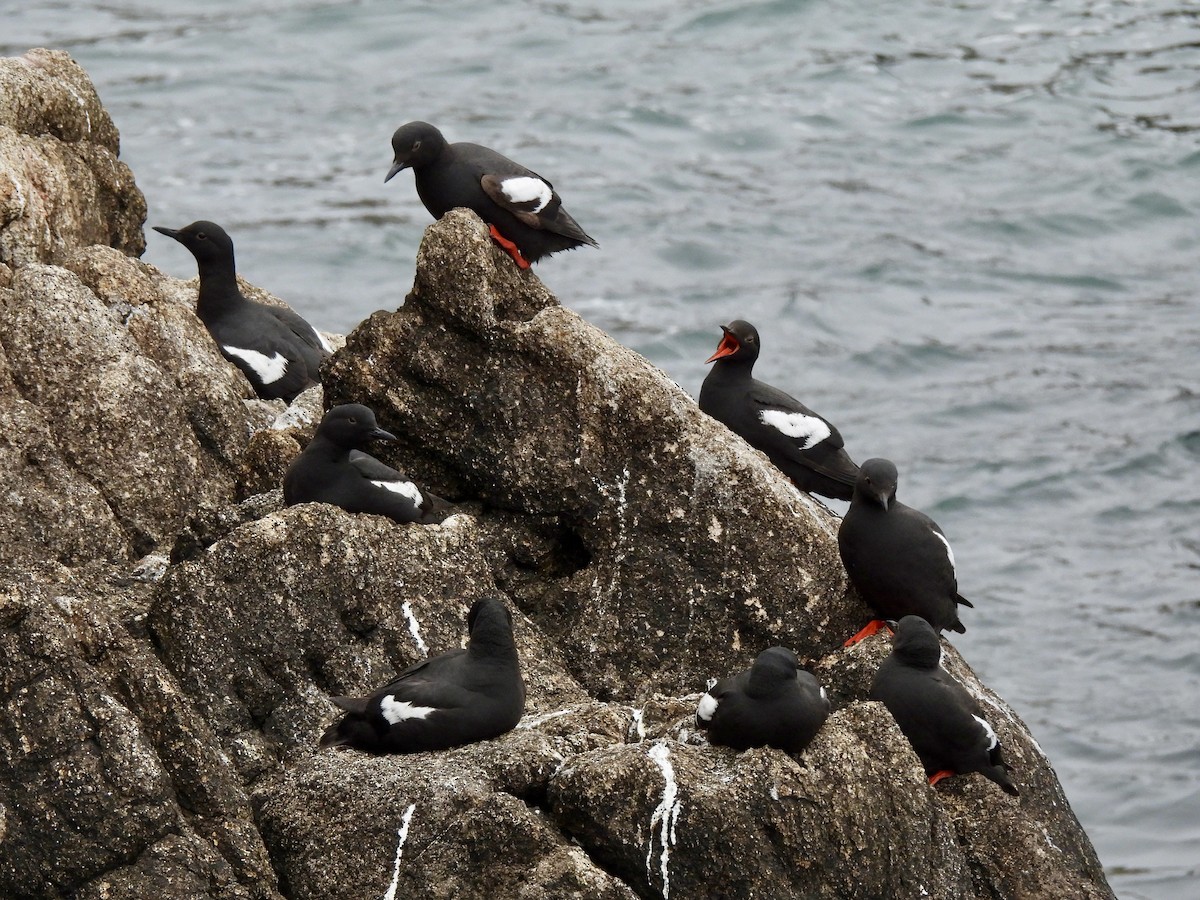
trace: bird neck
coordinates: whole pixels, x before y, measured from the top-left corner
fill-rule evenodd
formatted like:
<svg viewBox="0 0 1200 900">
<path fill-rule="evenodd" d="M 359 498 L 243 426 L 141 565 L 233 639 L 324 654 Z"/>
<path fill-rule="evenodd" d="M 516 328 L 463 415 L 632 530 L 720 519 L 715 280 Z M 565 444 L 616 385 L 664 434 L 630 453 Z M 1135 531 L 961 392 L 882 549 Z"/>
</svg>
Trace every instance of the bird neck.
<svg viewBox="0 0 1200 900">
<path fill-rule="evenodd" d="M 727 381 L 742 381 L 749 382 L 753 380 L 753 370 L 756 359 L 752 357 L 740 358 L 729 357 L 720 359 L 713 363 L 713 372 L 719 373 L 721 377 Z"/>
<path fill-rule="evenodd" d="M 932 630 L 918 634 L 898 637 L 893 652 L 906 665 L 913 668 L 929 670 L 936 670 L 940 665 L 942 655 L 940 641 Z"/>
<path fill-rule="evenodd" d="M 752 667 L 745 692 L 749 696 L 762 699 L 769 698 L 777 694 L 784 681 L 784 676 L 779 672 L 760 669 Z"/>
<path fill-rule="evenodd" d="M 331 462 L 343 462 L 349 459 L 351 449 L 344 447 L 318 432 L 303 451 L 307 456 L 314 457 L 322 461 Z"/>
<path fill-rule="evenodd" d="M 198 298 L 198 310 L 202 318 L 206 315 L 226 311 L 245 302 L 238 287 L 235 269 L 231 261 L 201 262 L 198 267 L 200 283 Z"/>
<path fill-rule="evenodd" d="M 923 647 L 909 650 L 900 654 L 905 664 L 911 668 L 934 671 L 940 667 L 941 655 L 939 648 Z"/>
<path fill-rule="evenodd" d="M 516 664 L 517 654 L 512 634 L 506 623 L 503 625 L 497 622 L 477 621 L 469 640 L 468 655 L 472 657 L 485 656 L 490 659 L 501 659 Z"/>
</svg>

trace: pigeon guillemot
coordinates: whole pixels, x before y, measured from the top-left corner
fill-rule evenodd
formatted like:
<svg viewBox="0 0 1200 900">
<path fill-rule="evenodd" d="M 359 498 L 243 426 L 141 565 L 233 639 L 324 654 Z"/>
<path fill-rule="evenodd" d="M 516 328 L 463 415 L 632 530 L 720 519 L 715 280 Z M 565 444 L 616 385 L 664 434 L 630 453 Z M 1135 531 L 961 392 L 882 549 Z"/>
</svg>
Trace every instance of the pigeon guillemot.
<svg viewBox="0 0 1200 900">
<path fill-rule="evenodd" d="M 266 399 L 280 398 L 290 403 L 296 395 L 320 381 L 319 367 L 332 350 L 307 321 L 290 309 L 250 301 L 241 292 L 237 284 L 233 241 L 219 225 L 205 221 L 196 221 L 179 230 L 153 226 L 155 230 L 183 244 L 194 256 L 198 265 L 200 283 L 196 312 L 224 356 L 245 374 L 259 397 Z"/>
<path fill-rule="evenodd" d="M 838 540 L 840 555 L 851 582 L 862 599 L 880 616 L 846 642 L 848 646 L 878 631 L 887 619 L 895 620 L 911 614 L 923 617 L 937 632 L 948 629 L 961 633 L 966 629 L 958 617 L 957 605 L 974 606 L 958 593 L 953 552 L 941 529 L 930 517 L 896 500 L 898 470 L 890 460 L 875 457 L 862 465 L 849 508 L 839 527 Z"/>
<path fill-rule="evenodd" d="M 351 513 L 372 513 L 387 516 L 398 522 L 428 524 L 441 522 L 451 507 L 445 500 L 421 489 L 404 475 L 363 451 L 372 440 L 396 440 L 395 436 L 379 427 L 372 409 L 359 404 L 347 404 L 334 407 L 325 414 L 312 440 L 289 466 L 282 480 L 285 505 L 313 502 L 331 503 Z"/>
<path fill-rule="evenodd" d="M 979 772 L 1013 796 L 1020 794 L 1008 776 L 1009 766 L 1003 761 L 1000 743 L 992 727 L 981 715 L 978 703 L 955 679 L 940 666 L 941 648 L 937 633 L 921 616 L 907 615 L 896 626 L 892 652 L 880 665 L 869 694 L 870 699 L 883 702 L 917 753 L 932 785 L 951 775 Z"/>
<path fill-rule="evenodd" d="M 585 245 L 599 247 L 561 206 L 561 199 L 547 180 L 489 148 L 471 143 L 448 143 L 436 127 L 418 120 L 399 127 L 391 138 L 395 159 L 384 181 L 406 168 L 413 168 L 418 195 L 429 212 L 437 219 L 458 206 L 473 210 L 489 227 L 492 236 L 523 270 L 548 254 Z"/>
<path fill-rule="evenodd" d="M 331 699 L 346 715 L 326 729 L 320 740 L 319 747 L 351 748 L 375 754 L 435 751 L 493 738 L 514 728 L 523 714 L 526 692 L 519 665 L 509 610 L 497 599 L 483 599 L 473 604 L 468 617 L 468 647 L 433 656 L 402 671 L 391 681 L 365 698 L 335 697 Z"/>
<path fill-rule="evenodd" d="M 696 715 L 696 726 L 707 732 L 710 743 L 733 747 L 738 750 L 767 745 L 792 753 L 800 752 L 807 746 L 826 719 L 830 706 L 826 693 L 812 674 L 798 668 L 797 658 L 791 650 L 777 646 L 763 651 L 748 670 L 720 680 L 700 699 Z"/>
<path fill-rule="evenodd" d="M 740 319 L 722 327 L 723 337 L 717 349 L 706 362 L 714 364 L 702 385 L 699 400 L 700 409 L 720 421 L 761 452 L 800 489 L 832 498 L 850 499 L 858 468 L 844 450 L 842 436 L 832 424 L 783 391 L 754 379 L 751 373 L 760 351 L 759 334 L 753 325 Z"/>
</svg>

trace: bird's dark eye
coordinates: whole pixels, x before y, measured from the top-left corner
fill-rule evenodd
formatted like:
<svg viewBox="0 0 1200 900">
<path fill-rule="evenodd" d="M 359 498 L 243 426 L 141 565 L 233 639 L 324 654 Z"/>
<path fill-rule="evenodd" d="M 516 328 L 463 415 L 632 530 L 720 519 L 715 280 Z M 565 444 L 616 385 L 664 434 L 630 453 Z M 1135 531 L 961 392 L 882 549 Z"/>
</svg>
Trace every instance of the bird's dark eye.
<svg viewBox="0 0 1200 900">
<path fill-rule="evenodd" d="M 207 235 L 203 232 L 197 232 L 195 236 L 199 240 L 207 240 Z"/>
<path fill-rule="evenodd" d="M 357 420 L 356 417 L 351 416 L 347 420 L 349 424 L 357 424 Z"/>
<path fill-rule="evenodd" d="M 413 152 L 417 151 L 421 145 L 421 140 L 418 140 L 413 143 L 412 150 Z"/>
</svg>

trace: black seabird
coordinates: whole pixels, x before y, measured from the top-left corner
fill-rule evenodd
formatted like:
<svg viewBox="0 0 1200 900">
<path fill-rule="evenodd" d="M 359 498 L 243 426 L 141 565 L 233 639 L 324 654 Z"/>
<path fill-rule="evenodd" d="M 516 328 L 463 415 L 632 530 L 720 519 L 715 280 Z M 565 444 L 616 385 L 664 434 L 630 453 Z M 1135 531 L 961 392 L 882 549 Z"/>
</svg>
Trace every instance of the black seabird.
<svg viewBox="0 0 1200 900">
<path fill-rule="evenodd" d="M 753 325 L 740 319 L 722 327 L 723 337 L 717 349 L 707 361 L 714 364 L 703 383 L 699 399 L 699 407 L 762 452 L 800 489 L 830 498 L 850 499 L 858 468 L 844 450 L 842 436 L 832 424 L 785 392 L 753 378 L 752 371 L 760 351 L 759 334 Z"/>
<path fill-rule="evenodd" d="M 850 506 L 839 527 L 838 540 L 840 554 L 850 580 L 860 597 L 880 616 L 846 642 L 847 646 L 879 630 L 886 620 L 897 620 L 908 615 L 919 615 L 938 632 L 947 629 L 961 633 L 965 631 L 957 610 L 958 605 L 973 606 L 958 593 L 953 552 L 939 525 L 923 513 L 895 500 L 899 472 L 890 460 L 875 457 L 862 464 Z"/>
<path fill-rule="evenodd" d="M 448 143 L 436 127 L 418 120 L 399 127 L 392 137 L 394 160 L 385 181 L 407 168 L 413 168 L 418 195 L 429 212 L 437 219 L 458 206 L 473 210 L 489 227 L 492 236 L 522 269 L 549 254 L 585 245 L 599 246 L 561 206 L 561 199 L 547 180 L 495 151 L 473 143 Z"/>
<path fill-rule="evenodd" d="M 197 221 L 177 230 L 154 226 L 155 230 L 183 244 L 194 256 L 198 265 L 200 284 L 196 311 L 225 358 L 236 365 L 250 381 L 257 395 L 265 399 L 281 398 L 290 403 L 298 393 L 320 381 L 319 367 L 332 349 L 307 321 L 290 309 L 252 301 L 242 294 L 237 283 L 233 242 L 221 227 L 211 222 Z"/>
<path fill-rule="evenodd" d="M 1009 766 L 1003 762 L 1000 743 L 992 727 L 981 715 L 979 704 L 955 679 L 940 666 L 941 648 L 937 633 L 921 616 L 907 615 L 897 624 L 891 653 L 879 667 L 868 698 L 883 702 L 917 753 L 932 785 L 951 775 L 979 772 L 1013 796 L 1020 794 L 1008 776 Z"/>
<path fill-rule="evenodd" d="M 787 648 L 776 646 L 762 652 L 749 669 L 719 681 L 703 695 L 697 707 L 696 726 L 707 732 L 710 743 L 729 746 L 739 750 L 761 746 L 772 746 L 790 753 L 800 752 L 808 745 L 826 719 L 830 706 L 826 693 L 811 673 L 799 669 L 795 654 Z"/>
<path fill-rule="evenodd" d="M 374 754 L 436 751 L 497 737 L 514 728 L 524 711 L 525 691 L 513 636 L 511 614 L 497 599 L 484 599 L 473 604 L 468 617 L 468 647 L 436 655 L 408 668 L 384 686 L 365 698 L 333 697 L 333 702 L 346 713 L 339 721 L 328 727 L 320 739 L 319 747 L 351 748 Z"/>
<path fill-rule="evenodd" d="M 373 440 L 396 440 L 395 436 L 379 427 L 372 409 L 359 404 L 347 404 L 331 408 L 324 416 L 312 440 L 291 463 L 282 480 L 285 505 L 313 502 L 331 503 L 351 513 L 371 513 L 387 516 L 398 522 L 439 523 L 448 513 L 450 505 L 441 498 L 421 489 L 404 475 L 363 451 Z"/>
</svg>

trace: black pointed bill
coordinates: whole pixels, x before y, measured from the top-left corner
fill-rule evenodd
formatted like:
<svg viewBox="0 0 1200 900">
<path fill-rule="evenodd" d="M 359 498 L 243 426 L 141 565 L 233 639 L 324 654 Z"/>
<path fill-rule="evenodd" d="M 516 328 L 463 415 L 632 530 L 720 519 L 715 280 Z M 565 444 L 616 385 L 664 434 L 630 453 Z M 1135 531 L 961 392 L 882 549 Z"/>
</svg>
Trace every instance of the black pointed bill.
<svg viewBox="0 0 1200 900">
<path fill-rule="evenodd" d="M 396 441 L 397 437 L 391 433 L 380 428 L 374 428 L 367 437 L 375 440 Z"/>
<path fill-rule="evenodd" d="M 389 181 L 397 174 L 401 171 L 409 167 L 408 163 L 395 162 L 389 170 L 384 179 L 385 183 Z"/>
</svg>

